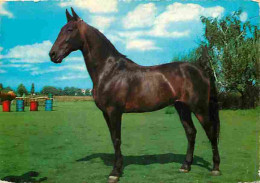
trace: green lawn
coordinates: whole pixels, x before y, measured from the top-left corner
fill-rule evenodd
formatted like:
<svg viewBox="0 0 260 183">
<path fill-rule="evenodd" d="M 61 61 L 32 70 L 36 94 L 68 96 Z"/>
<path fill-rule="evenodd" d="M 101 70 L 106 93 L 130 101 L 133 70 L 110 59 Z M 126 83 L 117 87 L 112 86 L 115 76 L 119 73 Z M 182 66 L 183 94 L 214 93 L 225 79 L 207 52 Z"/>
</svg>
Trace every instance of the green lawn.
<svg viewBox="0 0 260 183">
<path fill-rule="evenodd" d="M 113 156 L 112 145 L 107 127 L 102 115 L 93 102 L 72 102 L 56 103 L 53 112 L 45 112 L 41 107 L 39 112 L 30 112 L 27 107 L 25 112 L 16 112 L 6 113 L 0 112 L 0 179 L 2 180 L 8 176 L 14 179 L 30 182 L 37 180 L 48 183 L 104 183 L 112 168 Z M 204 132 L 196 119 L 194 121 L 198 132 L 196 140 L 194 163 L 190 173 L 184 174 L 178 172 L 185 155 L 187 143 L 184 130 L 176 114 L 165 114 L 165 109 L 151 113 L 127 114 L 123 115 L 122 132 L 122 151 L 124 155 L 124 174 L 119 183 L 169 183 L 174 182 L 178 183 L 193 182 L 228 183 L 260 180 L 257 174 L 259 163 L 259 108 L 254 110 L 224 110 L 220 112 L 221 126 L 220 143 L 221 167 L 222 175 L 218 177 L 212 177 L 209 170 L 212 166 L 212 159 L 211 148 Z"/>
</svg>

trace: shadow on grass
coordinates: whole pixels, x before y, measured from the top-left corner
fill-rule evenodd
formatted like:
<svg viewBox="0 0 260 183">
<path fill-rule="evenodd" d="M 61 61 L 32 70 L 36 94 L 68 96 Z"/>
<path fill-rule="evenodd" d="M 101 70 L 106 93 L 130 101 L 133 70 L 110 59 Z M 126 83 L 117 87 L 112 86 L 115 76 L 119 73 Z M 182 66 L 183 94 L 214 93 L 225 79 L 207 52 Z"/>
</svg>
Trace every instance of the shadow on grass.
<svg viewBox="0 0 260 183">
<path fill-rule="evenodd" d="M 150 155 L 132 156 L 124 156 L 124 167 L 125 167 L 132 164 L 141 165 L 146 165 L 155 164 L 157 163 L 162 164 L 173 163 L 173 162 L 181 164 L 184 162 L 186 155 L 180 154 L 167 153 L 165 154 Z M 96 153 L 77 160 L 76 159 L 77 162 L 84 161 L 89 161 L 93 159 L 98 158 L 102 159 L 106 166 L 113 166 L 114 154 L 102 153 Z M 209 162 L 198 156 L 194 156 L 193 165 L 195 165 L 200 166 L 209 170 L 211 170 L 210 167 L 211 164 Z"/>
<path fill-rule="evenodd" d="M 36 183 L 41 182 L 47 180 L 47 177 L 44 177 L 37 180 L 38 179 L 34 178 L 39 176 L 39 173 L 34 171 L 30 171 L 20 176 L 16 176 L 12 175 L 11 176 L 7 176 L 1 179 L 2 180 L 10 182 L 21 183 L 26 183 L 24 182 L 31 183 Z"/>
</svg>

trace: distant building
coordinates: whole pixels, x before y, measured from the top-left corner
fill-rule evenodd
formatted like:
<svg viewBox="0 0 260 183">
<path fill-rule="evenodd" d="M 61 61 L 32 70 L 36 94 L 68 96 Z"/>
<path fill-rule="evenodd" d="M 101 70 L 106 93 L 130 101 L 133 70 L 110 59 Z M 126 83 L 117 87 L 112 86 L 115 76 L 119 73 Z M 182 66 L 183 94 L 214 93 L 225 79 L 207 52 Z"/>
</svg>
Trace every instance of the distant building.
<svg viewBox="0 0 260 183">
<path fill-rule="evenodd" d="M 85 89 L 81 89 L 81 93 L 85 95 L 86 94 L 86 90 Z"/>
</svg>

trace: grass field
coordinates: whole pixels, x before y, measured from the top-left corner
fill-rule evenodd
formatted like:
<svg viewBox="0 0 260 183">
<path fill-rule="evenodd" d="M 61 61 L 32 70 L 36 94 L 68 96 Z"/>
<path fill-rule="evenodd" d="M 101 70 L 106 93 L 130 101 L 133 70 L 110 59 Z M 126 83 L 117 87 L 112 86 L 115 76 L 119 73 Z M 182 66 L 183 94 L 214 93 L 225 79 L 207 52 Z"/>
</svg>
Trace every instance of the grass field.
<svg viewBox="0 0 260 183">
<path fill-rule="evenodd" d="M 104 183 L 112 168 L 113 156 L 112 145 L 107 127 L 101 113 L 92 101 L 86 102 L 67 102 L 55 103 L 54 112 L 45 112 L 42 106 L 39 112 L 29 112 L 28 107 L 25 112 L 16 112 L 6 113 L 0 112 L 0 179 L 11 180 L 18 182 L 75 183 Z M 260 180 L 257 173 L 259 166 L 259 109 L 252 110 L 224 110 L 220 112 L 221 126 L 220 144 L 221 166 L 222 175 L 218 177 L 212 177 L 209 172 L 212 165 L 211 148 L 205 134 L 197 120 L 193 118 L 198 132 L 196 140 L 194 163 L 190 173 L 184 174 L 178 172 L 185 155 L 187 142 L 183 128 L 176 114 L 165 114 L 165 109 L 151 113 L 133 114 L 127 114 L 123 115 L 122 132 L 122 151 L 124 155 L 124 174 L 119 183 L 184 183 L 192 182 L 221 183 L 246 182 Z"/>
</svg>

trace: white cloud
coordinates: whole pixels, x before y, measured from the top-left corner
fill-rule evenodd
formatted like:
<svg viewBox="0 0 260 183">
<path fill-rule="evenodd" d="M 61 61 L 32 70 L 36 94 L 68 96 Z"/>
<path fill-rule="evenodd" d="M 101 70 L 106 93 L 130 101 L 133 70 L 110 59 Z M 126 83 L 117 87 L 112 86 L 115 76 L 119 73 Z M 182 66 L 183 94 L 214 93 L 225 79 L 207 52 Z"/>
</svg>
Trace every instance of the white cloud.
<svg viewBox="0 0 260 183">
<path fill-rule="evenodd" d="M 0 75 L 2 73 L 6 73 L 6 71 L 2 69 L 0 69 Z"/>
<path fill-rule="evenodd" d="M 92 25 L 98 28 L 99 29 L 103 30 L 109 27 L 114 20 L 115 22 L 115 17 L 111 17 L 99 16 L 93 16 L 92 19 Z"/>
<path fill-rule="evenodd" d="M 4 1 L 0 1 L 0 15 L 10 17 L 8 18 L 13 18 L 14 17 L 12 13 L 9 11 L 5 9 L 4 5 Z"/>
<path fill-rule="evenodd" d="M 133 1 L 134 0 L 119 0 L 122 2 L 129 3 Z"/>
<path fill-rule="evenodd" d="M 71 6 L 76 8 L 89 10 L 92 13 L 107 13 L 116 12 L 118 11 L 117 7 L 118 3 L 118 0 L 71 0 L 73 1 L 65 2 L 61 2 L 59 5 L 62 7 L 71 7 Z"/>
<path fill-rule="evenodd" d="M 49 68 L 43 69 L 38 68 L 34 68 L 31 73 L 33 75 L 39 75 L 49 73 L 62 71 L 67 70 L 72 70 L 80 72 L 85 71 L 86 71 L 86 67 L 84 63 L 80 64 L 74 64 L 58 66 L 50 66 Z"/>
<path fill-rule="evenodd" d="M 52 44 L 49 40 L 46 41 L 41 42 L 43 43 L 37 43 L 30 45 L 21 45 L 15 46 L 15 47 L 10 49 L 6 55 L 3 55 L 3 58 L 13 59 L 10 61 L 13 63 L 41 63 L 50 60 L 48 54 L 49 50 L 50 51 Z"/>
<path fill-rule="evenodd" d="M 136 31 L 129 31 L 117 32 L 120 38 L 121 37 L 125 39 L 133 39 L 138 38 L 143 36 L 156 37 L 173 38 L 185 37 L 189 35 L 190 31 L 189 30 L 181 31 L 169 31 L 165 28 L 167 27 L 154 27 L 154 28 L 150 30 Z"/>
<path fill-rule="evenodd" d="M 86 71 L 86 67 L 84 62 L 82 62 L 77 63 L 78 60 L 79 62 L 80 57 L 73 57 L 69 58 L 69 61 L 75 61 L 66 65 L 61 65 L 46 67 L 48 68 L 41 67 L 38 65 L 37 65 L 30 63 L 26 64 L 14 63 L 11 61 L 10 62 L 12 63 L 4 64 L 1 62 L 0 61 L 1 68 L 16 68 L 20 70 L 21 71 L 30 71 L 29 73 L 32 75 L 42 75 L 42 74 L 58 72 L 65 71 L 76 71 L 80 73 Z M 82 61 L 82 57 L 81 60 Z M 76 63 L 78 64 L 75 64 Z"/>
<path fill-rule="evenodd" d="M 83 56 L 69 56 L 65 58 L 63 62 L 65 61 L 66 62 L 71 62 L 76 63 L 74 62 L 78 63 L 82 63 L 80 64 L 85 63 L 84 60 Z"/>
<path fill-rule="evenodd" d="M 1 53 L 3 49 L 4 48 L 0 46 L 0 59 L 3 58 L 3 54 L 2 56 Z"/>
<path fill-rule="evenodd" d="M 126 49 L 131 50 L 143 51 L 154 50 L 159 50 L 160 48 L 155 46 L 154 42 L 152 40 L 138 39 L 134 39 L 136 40 L 131 40 L 126 42 Z"/>
<path fill-rule="evenodd" d="M 155 25 L 164 24 L 173 22 L 188 21 L 196 21 L 200 20 L 200 16 L 204 15 L 205 16 L 209 16 L 215 18 L 219 16 L 224 12 L 224 8 L 220 6 L 211 7 L 209 8 L 205 8 L 197 4 L 194 4 L 190 3 L 186 4 L 178 3 L 177 2 L 167 6 L 166 11 L 165 11 L 158 16 L 155 21 Z"/>
<path fill-rule="evenodd" d="M 145 31 L 125 31 L 123 32 L 114 32 L 114 34 L 111 34 L 107 35 L 108 39 L 110 39 L 113 43 L 118 42 L 122 43 L 124 44 L 126 49 L 131 50 L 145 51 L 154 50 L 158 50 L 162 49 L 156 46 L 155 45 L 154 41 L 146 39 L 138 38 L 142 36 L 147 36 L 147 32 Z"/>
<path fill-rule="evenodd" d="M 120 42 L 124 44 L 128 50 L 133 49 L 131 50 L 135 49 L 141 51 L 155 50 L 159 50 L 162 49 L 156 46 L 155 45 L 154 41 L 142 38 L 143 37 L 166 37 L 175 38 L 187 36 L 189 35 L 189 31 L 178 32 L 178 31 L 169 32 L 163 31 L 165 32 L 159 31 L 161 32 L 157 32 L 154 30 L 142 30 L 138 31 L 122 31 L 114 32 L 114 34 L 110 34 L 106 36 L 114 43 L 116 42 Z"/>
<path fill-rule="evenodd" d="M 70 73 L 59 77 L 53 78 L 56 80 L 69 80 L 80 79 L 84 79 L 89 78 L 89 75 L 85 73 L 86 74 L 80 74 Z"/>
<path fill-rule="evenodd" d="M 240 19 L 243 23 L 244 22 L 247 20 L 248 16 L 247 12 L 243 12 L 242 14 L 241 12 Z"/>
<path fill-rule="evenodd" d="M 141 31 L 127 31 L 117 32 L 117 34 L 121 37 L 125 39 L 135 39 L 135 38 L 143 36 L 147 34 L 147 31 L 143 31 L 145 30 Z"/>
<path fill-rule="evenodd" d="M 27 71 L 25 72 L 29 71 L 31 75 L 33 75 L 32 72 L 36 72 L 40 70 L 41 69 L 37 66 L 35 66 L 31 65 L 31 67 L 23 68 L 22 67 L 21 71 Z M 34 75 L 35 75 L 35 74 L 34 73 Z"/>
<path fill-rule="evenodd" d="M 185 37 L 189 35 L 190 33 L 190 31 L 189 30 L 181 31 L 169 31 L 163 26 L 160 27 L 158 26 L 156 27 L 150 31 L 149 30 L 148 35 L 158 37 L 163 37 L 176 38 Z"/>
<path fill-rule="evenodd" d="M 156 17 L 156 6 L 152 3 L 148 3 L 150 4 L 139 5 L 136 9 L 131 12 L 129 12 L 125 18 L 123 18 L 124 27 L 128 29 L 134 27 L 147 27 L 151 26 L 153 27 L 149 30 L 127 32 L 127 31 L 119 33 L 120 36 L 131 38 L 136 38 L 142 36 L 160 37 L 175 38 L 189 36 L 191 30 L 176 30 L 175 26 L 177 22 L 186 23 L 190 23 L 195 21 L 199 22 L 200 18 L 202 15 L 206 16 L 210 16 L 215 18 L 222 15 L 224 8 L 220 6 L 211 7 L 209 8 L 205 8 L 197 4 L 187 3 L 189 4 L 175 3 L 171 4 L 167 6 L 165 11 L 160 14 Z M 144 8 L 143 5 L 149 5 L 148 7 Z"/>
<path fill-rule="evenodd" d="M 167 6 L 166 10 L 157 17 L 154 23 L 152 30 L 148 33 L 152 36 L 165 37 L 169 37 L 176 38 L 181 37 L 188 36 L 190 32 L 189 30 L 181 31 L 169 31 L 168 29 L 170 26 L 174 27 L 174 23 L 181 22 L 186 23 L 184 22 L 198 21 L 200 20 L 200 16 L 204 15 L 205 16 L 217 17 L 221 15 L 223 13 L 224 9 L 223 7 L 218 6 L 209 8 L 205 8 L 197 4 L 190 4 L 174 3 L 172 4 Z"/>
<path fill-rule="evenodd" d="M 214 6 L 216 7 L 207 8 L 203 8 L 203 11 L 205 12 L 201 13 L 202 15 L 215 18 L 220 17 L 222 16 L 225 9 L 223 7 L 219 6 Z"/>
<path fill-rule="evenodd" d="M 11 67 L 18 68 L 28 68 L 33 66 L 30 64 L 7 64 L 5 65 L 0 66 L 2 67 L 6 67 L 7 68 Z"/>
<path fill-rule="evenodd" d="M 117 42 L 123 42 L 124 44 L 125 40 L 121 38 L 117 35 L 113 34 L 107 34 L 106 36 L 113 44 Z"/>
<path fill-rule="evenodd" d="M 129 28 L 143 27 L 152 26 L 154 22 L 156 14 L 157 9 L 155 5 L 153 3 L 149 3 L 147 4 L 141 4 L 137 6 L 134 10 L 128 13 L 126 17 L 122 20 L 124 28 L 131 29 Z"/>
<path fill-rule="evenodd" d="M 9 50 L 7 54 L 1 55 L 1 51 L 4 49 L 0 46 L 0 59 L 1 57 L 5 60 L 1 62 L 0 61 L 1 68 L 15 68 L 19 70 L 20 71 L 28 71 L 32 75 L 38 75 L 63 71 L 74 71 L 81 72 L 86 71 L 86 68 L 83 57 L 77 56 L 73 56 L 65 58 L 64 61 L 65 61 L 63 65 L 52 66 L 48 67 L 41 65 L 41 63 L 46 62 L 50 62 L 49 59 L 48 53 L 51 48 L 52 44 L 49 40 L 45 41 L 41 42 L 43 43 L 37 43 L 30 45 L 19 45 L 14 47 Z M 7 71 L 1 70 L 1 74 Z"/>
</svg>

